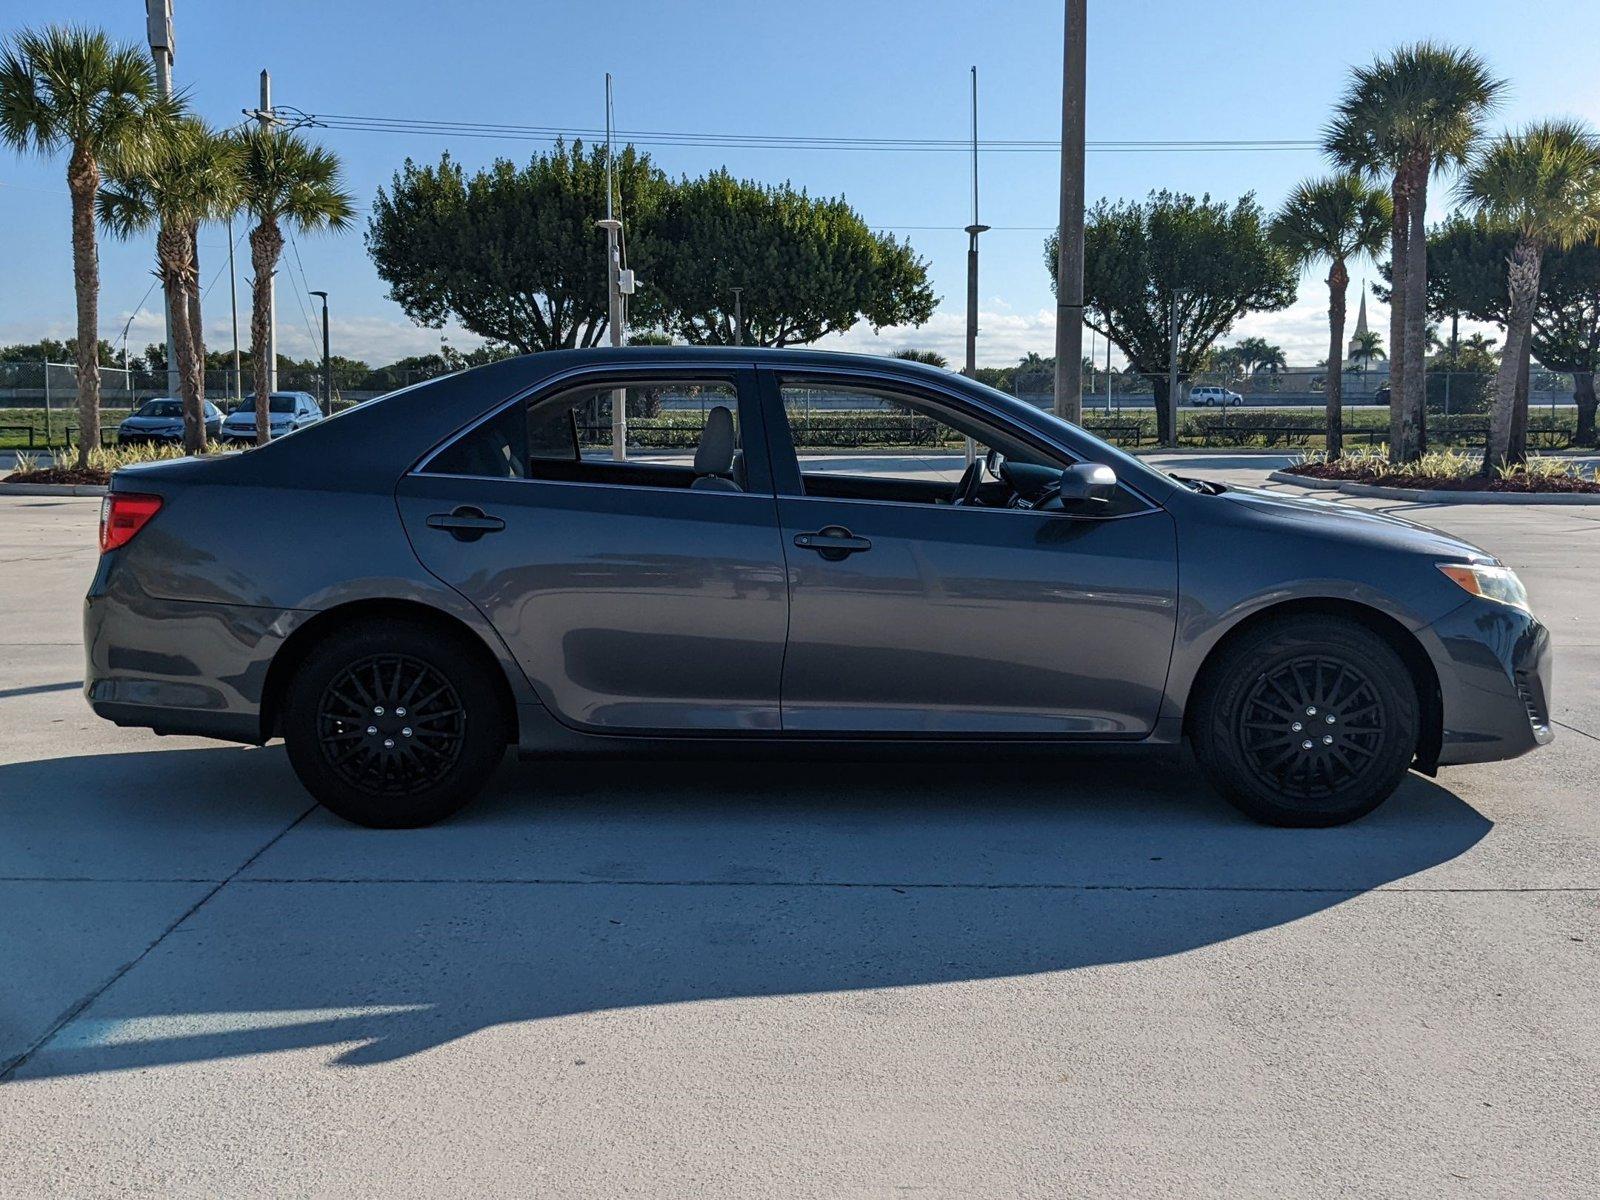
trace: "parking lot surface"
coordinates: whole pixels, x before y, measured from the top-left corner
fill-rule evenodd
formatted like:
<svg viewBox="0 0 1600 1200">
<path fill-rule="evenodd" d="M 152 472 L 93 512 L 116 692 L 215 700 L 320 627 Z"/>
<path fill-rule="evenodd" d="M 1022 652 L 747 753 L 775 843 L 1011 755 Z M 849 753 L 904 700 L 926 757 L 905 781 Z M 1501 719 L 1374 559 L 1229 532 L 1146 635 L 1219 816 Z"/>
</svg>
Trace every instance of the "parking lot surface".
<svg viewBox="0 0 1600 1200">
<path fill-rule="evenodd" d="M 1296 831 L 1255 827 L 1211 794 L 1187 759 L 860 765 L 810 762 L 507 763 L 489 794 L 453 822 L 423 831 L 353 829 L 308 803 L 281 752 L 116 730 L 84 705 L 78 605 L 94 565 L 95 500 L 0 497 L 0 1195 L 637 1196 L 1591 1196 L 1600 1173 L 1600 785 L 1600 507 L 1390 507 L 1478 542 L 1519 569 L 1557 644 L 1554 746 L 1514 762 L 1412 777 L 1381 811 L 1345 829 Z M 1184 461 L 1189 472 L 1249 484 L 1274 465 L 1224 454 Z"/>
</svg>

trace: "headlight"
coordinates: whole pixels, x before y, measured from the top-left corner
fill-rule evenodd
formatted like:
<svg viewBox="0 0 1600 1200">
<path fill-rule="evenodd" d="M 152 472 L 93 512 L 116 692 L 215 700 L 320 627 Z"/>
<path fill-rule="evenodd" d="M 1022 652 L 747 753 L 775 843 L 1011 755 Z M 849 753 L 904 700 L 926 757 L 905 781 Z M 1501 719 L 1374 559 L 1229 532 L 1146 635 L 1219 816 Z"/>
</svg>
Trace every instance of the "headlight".
<svg viewBox="0 0 1600 1200">
<path fill-rule="evenodd" d="M 1438 563 L 1437 567 L 1444 575 L 1470 594 L 1529 611 L 1527 595 L 1524 586 L 1513 570 L 1506 566 L 1450 563 Z"/>
</svg>

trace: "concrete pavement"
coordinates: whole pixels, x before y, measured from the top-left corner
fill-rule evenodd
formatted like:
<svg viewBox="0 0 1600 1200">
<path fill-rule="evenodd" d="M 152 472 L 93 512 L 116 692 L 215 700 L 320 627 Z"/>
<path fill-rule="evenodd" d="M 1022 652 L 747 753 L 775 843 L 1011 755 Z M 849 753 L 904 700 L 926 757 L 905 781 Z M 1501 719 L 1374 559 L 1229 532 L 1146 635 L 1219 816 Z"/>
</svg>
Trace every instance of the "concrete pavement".
<svg viewBox="0 0 1600 1200">
<path fill-rule="evenodd" d="M 1521 571 L 1558 644 L 1555 746 L 1515 762 L 1413 778 L 1372 818 L 1336 831 L 1274 831 L 1247 823 L 1210 794 L 1187 761 L 858 767 L 846 764 L 507 764 L 487 798 L 441 828 L 387 834 L 350 828 L 309 805 L 277 747 L 246 749 L 114 729 L 83 706 L 77 605 L 94 563 L 94 500 L 0 499 L 0 947 L 0 1195 L 113 1195 L 998 1196 L 1306 1195 L 1587 1196 L 1600 1170 L 1594 1113 L 1600 1109 L 1600 825 L 1593 781 L 1600 768 L 1600 642 L 1591 601 L 1600 563 L 1600 509 L 1399 508 L 1497 551 Z M 1197 464 L 1185 469 L 1247 483 L 1267 465 Z"/>
</svg>

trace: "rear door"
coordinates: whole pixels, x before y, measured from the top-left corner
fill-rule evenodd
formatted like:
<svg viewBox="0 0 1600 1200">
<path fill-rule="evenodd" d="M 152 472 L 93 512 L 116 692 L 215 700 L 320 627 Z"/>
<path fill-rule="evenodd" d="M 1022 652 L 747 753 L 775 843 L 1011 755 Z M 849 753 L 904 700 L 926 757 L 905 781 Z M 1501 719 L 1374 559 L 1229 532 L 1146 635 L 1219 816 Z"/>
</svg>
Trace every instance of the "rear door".
<svg viewBox="0 0 1600 1200">
<path fill-rule="evenodd" d="M 673 368 L 591 374 L 561 383 L 499 412 L 410 472 L 398 486 L 399 511 L 425 567 L 472 600 L 505 639 L 553 714 L 570 725 L 602 732 L 774 732 L 780 729 L 779 693 L 787 618 L 784 563 L 752 371 Z M 711 412 L 720 406 L 733 415 L 738 458 L 696 465 L 696 447 Z M 623 445 L 616 444 L 612 418 L 620 399 L 629 422 Z M 720 482 L 693 486 L 709 471 Z"/>
</svg>

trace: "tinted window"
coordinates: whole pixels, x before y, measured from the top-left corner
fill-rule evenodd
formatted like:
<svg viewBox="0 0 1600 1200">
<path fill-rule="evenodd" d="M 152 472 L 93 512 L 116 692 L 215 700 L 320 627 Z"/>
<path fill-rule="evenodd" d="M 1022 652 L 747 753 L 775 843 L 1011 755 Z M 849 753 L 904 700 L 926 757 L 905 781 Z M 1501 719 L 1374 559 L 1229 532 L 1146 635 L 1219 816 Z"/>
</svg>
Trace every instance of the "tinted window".
<svg viewBox="0 0 1600 1200">
<path fill-rule="evenodd" d="M 182 416 L 182 406 L 181 401 L 166 399 L 148 401 L 140 407 L 136 415 L 143 417 L 168 418 L 177 418 Z"/>
<path fill-rule="evenodd" d="M 647 486 L 690 487 L 699 474 L 716 474 L 743 486 L 736 386 L 732 382 L 713 380 L 671 380 L 587 385 L 533 400 L 526 408 L 510 410 L 465 435 L 430 461 L 428 472 Z M 709 415 L 718 408 L 727 410 L 734 430 L 733 446 L 725 461 L 717 461 L 713 446 L 696 472 L 696 458 Z M 627 426 L 626 448 L 620 458 L 615 453 L 612 417 L 618 403 L 624 404 Z"/>
</svg>

